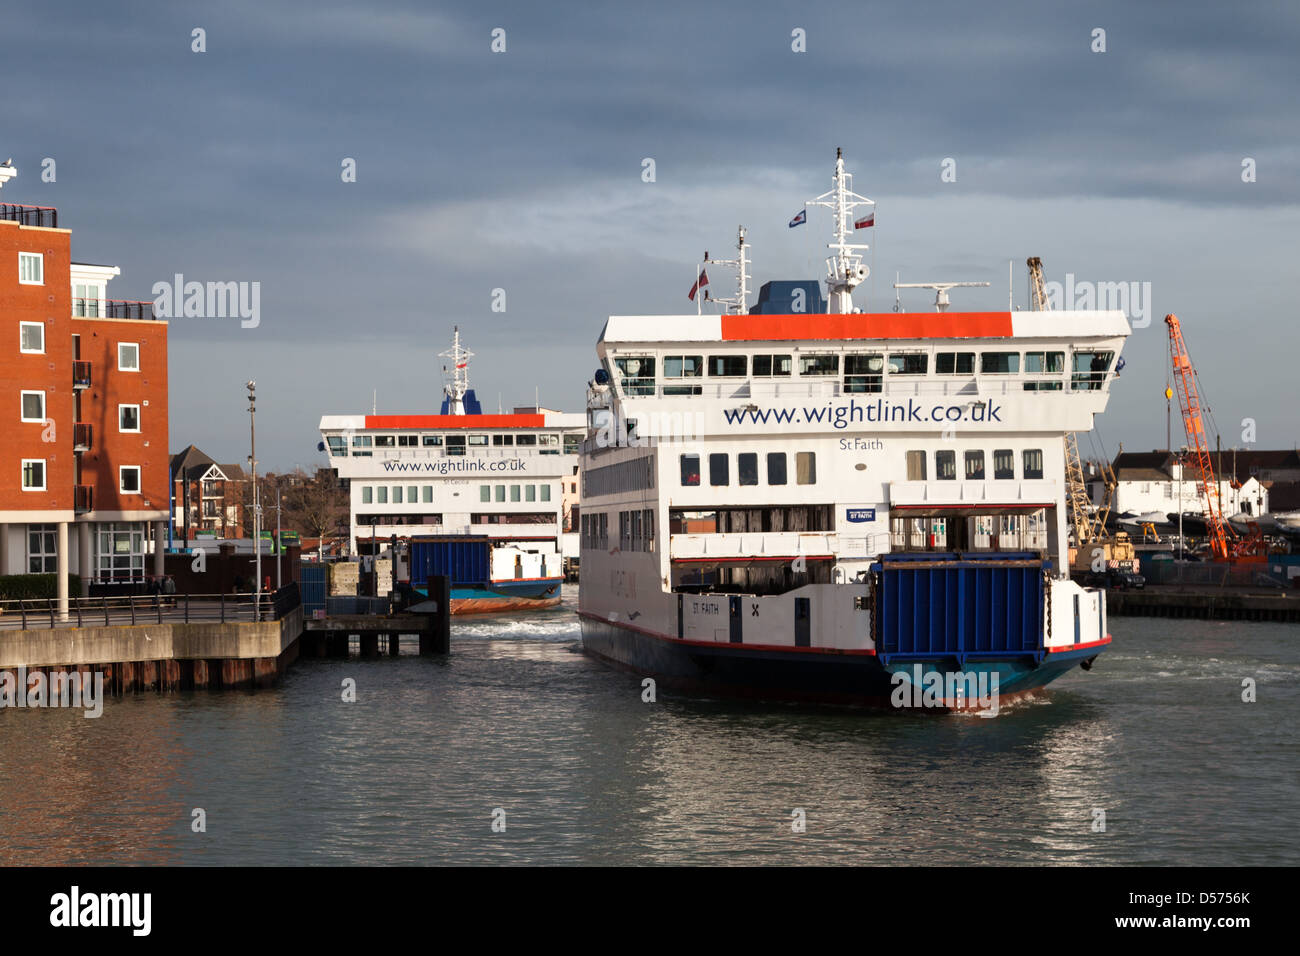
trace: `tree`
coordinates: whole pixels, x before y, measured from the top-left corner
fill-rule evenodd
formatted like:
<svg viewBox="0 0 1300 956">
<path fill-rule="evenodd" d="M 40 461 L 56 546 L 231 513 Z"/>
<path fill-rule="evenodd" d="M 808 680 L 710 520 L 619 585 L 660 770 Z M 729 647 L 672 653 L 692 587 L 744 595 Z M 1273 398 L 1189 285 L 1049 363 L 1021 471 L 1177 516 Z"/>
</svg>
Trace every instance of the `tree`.
<svg viewBox="0 0 1300 956">
<path fill-rule="evenodd" d="M 320 538 L 320 554 L 323 560 L 323 543 L 326 536 L 346 535 L 350 505 L 348 494 L 330 468 L 321 468 L 313 475 L 309 475 L 300 467 L 293 474 L 277 476 L 281 490 L 284 525 L 298 531 L 302 534 Z"/>
</svg>

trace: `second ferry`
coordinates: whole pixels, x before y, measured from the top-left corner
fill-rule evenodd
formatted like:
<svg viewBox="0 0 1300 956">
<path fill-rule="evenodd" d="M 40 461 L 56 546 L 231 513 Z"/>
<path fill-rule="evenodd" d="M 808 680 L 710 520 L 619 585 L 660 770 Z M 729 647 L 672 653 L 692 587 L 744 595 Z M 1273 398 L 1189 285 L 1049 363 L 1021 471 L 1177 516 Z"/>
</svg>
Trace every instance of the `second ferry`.
<svg viewBox="0 0 1300 956">
<path fill-rule="evenodd" d="M 1122 311 L 948 311 L 947 291 L 958 283 L 934 283 L 936 312 L 871 314 L 854 309 L 853 291 L 869 272 L 849 230 L 873 225 L 874 203 L 857 194 L 838 154 L 830 190 L 805 205 L 831 209 L 833 227 L 824 300 L 817 282 L 768 282 L 752 310 L 747 303 L 747 249 L 742 229 L 737 260 L 705 262 L 736 267 L 740 286 L 726 314 L 610 316 L 596 345 L 600 366 L 588 388 L 588 419 L 581 466 L 582 641 L 587 652 L 680 690 L 702 694 L 849 705 L 967 709 L 992 685 L 995 702 L 1038 690 L 1077 665 L 1088 668 L 1109 643 L 1104 594 L 1069 580 L 1064 441 L 1068 432 L 1088 431 L 1106 405 L 1129 324 Z M 708 279 L 703 269 L 692 298 Z"/>
</svg>

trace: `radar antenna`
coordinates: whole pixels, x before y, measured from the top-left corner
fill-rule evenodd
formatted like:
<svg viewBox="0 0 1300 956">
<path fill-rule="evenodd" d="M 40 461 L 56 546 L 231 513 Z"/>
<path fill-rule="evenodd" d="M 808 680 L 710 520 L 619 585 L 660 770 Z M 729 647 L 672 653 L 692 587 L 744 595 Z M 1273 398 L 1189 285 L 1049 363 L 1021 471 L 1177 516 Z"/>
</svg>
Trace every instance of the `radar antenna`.
<svg viewBox="0 0 1300 956">
<path fill-rule="evenodd" d="M 922 288 L 931 289 L 936 292 L 935 307 L 936 312 L 946 312 L 950 304 L 947 290 L 957 287 L 988 287 L 990 282 L 957 282 L 935 283 L 900 283 L 896 281 L 894 285 L 894 289 L 911 288 Z M 895 311 L 902 311 L 901 305 L 896 292 L 896 300 Z"/>
</svg>

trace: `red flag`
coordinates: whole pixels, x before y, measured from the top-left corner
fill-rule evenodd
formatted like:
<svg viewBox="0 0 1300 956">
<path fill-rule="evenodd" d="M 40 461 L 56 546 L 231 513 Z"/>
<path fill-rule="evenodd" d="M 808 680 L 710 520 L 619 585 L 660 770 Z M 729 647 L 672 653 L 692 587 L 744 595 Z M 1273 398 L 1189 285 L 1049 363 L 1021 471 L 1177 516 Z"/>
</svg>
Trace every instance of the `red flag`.
<svg viewBox="0 0 1300 956">
<path fill-rule="evenodd" d="M 702 269 L 696 283 L 692 286 L 687 298 L 693 301 L 698 291 L 709 284 L 709 282 L 706 271 Z"/>
<path fill-rule="evenodd" d="M 854 229 L 860 229 L 869 228 L 874 226 L 874 211 L 862 219 L 854 222 Z"/>
</svg>

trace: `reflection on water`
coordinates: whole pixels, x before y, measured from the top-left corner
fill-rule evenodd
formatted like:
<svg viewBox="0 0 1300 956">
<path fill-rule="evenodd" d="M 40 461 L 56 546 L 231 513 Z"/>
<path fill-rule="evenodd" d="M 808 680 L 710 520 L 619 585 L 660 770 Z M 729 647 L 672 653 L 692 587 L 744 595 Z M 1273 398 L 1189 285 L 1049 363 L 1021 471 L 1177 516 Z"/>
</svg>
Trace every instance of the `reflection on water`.
<svg viewBox="0 0 1300 956">
<path fill-rule="evenodd" d="M 541 614 L 456 620 L 452 657 L 299 662 L 278 689 L 253 693 L 149 695 L 111 701 L 98 721 L 64 710 L 0 712 L 0 859 L 5 863 L 746 863 L 759 862 L 1139 864 L 1296 863 L 1300 800 L 1294 780 L 1300 668 L 1287 626 L 1186 622 L 1177 636 L 1138 618 L 1112 622 L 1118 641 L 1092 672 L 1067 675 L 1046 698 L 1015 703 L 997 716 L 867 715 L 671 698 L 643 704 L 639 680 L 576 653 L 578 627 L 570 609 Z M 1259 682 L 1259 704 L 1240 703 L 1240 679 Z M 191 832 L 191 811 L 206 810 L 207 833 Z M 506 811 L 507 832 L 492 833 L 493 809 Z M 357 702 L 342 701 L 344 679 L 356 680 Z M 1106 832 L 1093 832 L 1094 808 L 1106 811 Z M 806 814 L 807 832 L 791 832 L 795 809 Z"/>
</svg>

